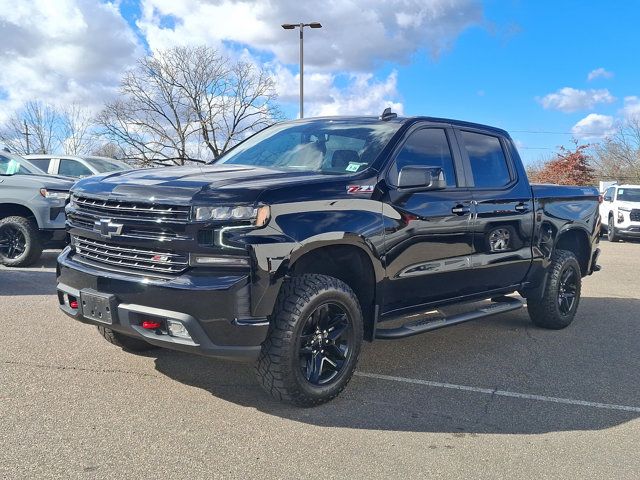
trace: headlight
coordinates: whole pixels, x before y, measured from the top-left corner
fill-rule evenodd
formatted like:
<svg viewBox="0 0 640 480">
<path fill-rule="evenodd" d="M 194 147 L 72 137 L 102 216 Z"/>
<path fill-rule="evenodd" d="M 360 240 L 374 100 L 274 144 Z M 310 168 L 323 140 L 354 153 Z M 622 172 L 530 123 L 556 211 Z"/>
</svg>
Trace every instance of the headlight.
<svg viewBox="0 0 640 480">
<path fill-rule="evenodd" d="M 631 210 L 631 208 L 621 207 L 623 206 L 619 207 L 618 206 L 618 210 L 625 212 L 630 212 Z"/>
<path fill-rule="evenodd" d="M 217 206 L 215 207 L 201 206 L 194 207 L 194 213 L 193 218 L 197 221 L 250 221 L 254 226 L 261 227 L 268 223 L 270 214 L 270 210 L 268 206 L 264 205 L 262 206 Z"/>
<path fill-rule="evenodd" d="M 48 199 L 57 200 L 61 200 L 66 201 L 69 197 L 69 192 L 67 191 L 48 190 L 44 188 L 41 188 L 40 191 L 41 196 Z"/>
</svg>

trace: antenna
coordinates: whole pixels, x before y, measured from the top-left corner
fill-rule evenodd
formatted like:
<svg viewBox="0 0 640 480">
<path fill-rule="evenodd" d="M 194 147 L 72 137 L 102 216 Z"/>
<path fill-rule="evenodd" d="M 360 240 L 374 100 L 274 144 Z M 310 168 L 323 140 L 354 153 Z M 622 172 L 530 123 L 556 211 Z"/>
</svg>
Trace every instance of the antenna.
<svg viewBox="0 0 640 480">
<path fill-rule="evenodd" d="M 388 108 L 385 108 L 382 114 L 379 118 L 380 120 L 385 121 L 386 121 L 397 118 L 398 115 L 396 113 L 392 112 L 390 107 L 386 107 Z"/>
</svg>

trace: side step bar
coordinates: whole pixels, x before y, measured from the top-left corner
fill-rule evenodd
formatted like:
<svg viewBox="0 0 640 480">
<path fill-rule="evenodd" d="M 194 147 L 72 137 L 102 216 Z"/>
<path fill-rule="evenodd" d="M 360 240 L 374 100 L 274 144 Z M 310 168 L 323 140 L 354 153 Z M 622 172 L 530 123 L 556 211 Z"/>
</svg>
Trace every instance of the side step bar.
<svg viewBox="0 0 640 480">
<path fill-rule="evenodd" d="M 523 300 L 505 296 L 493 298 L 491 303 L 475 310 L 447 317 L 440 315 L 438 318 L 428 317 L 408 322 L 398 328 L 377 329 L 375 338 L 380 339 L 395 339 L 404 338 L 430 331 L 490 316 L 497 314 L 520 309 L 524 304 Z"/>
</svg>

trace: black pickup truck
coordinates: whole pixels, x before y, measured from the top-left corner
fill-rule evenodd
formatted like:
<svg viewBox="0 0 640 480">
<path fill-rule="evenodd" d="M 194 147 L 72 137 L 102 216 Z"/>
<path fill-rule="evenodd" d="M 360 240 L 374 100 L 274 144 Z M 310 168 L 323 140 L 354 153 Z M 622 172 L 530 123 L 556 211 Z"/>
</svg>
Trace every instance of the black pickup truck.
<svg viewBox="0 0 640 480">
<path fill-rule="evenodd" d="M 220 358 L 254 360 L 259 381 L 273 397 L 303 406 L 317 405 L 338 396 L 353 374 L 363 340 L 401 338 L 523 307 L 524 296 L 534 325 L 558 330 L 571 324 L 579 304 L 582 278 L 599 269 L 597 264 L 600 223 L 597 188 L 530 185 L 512 139 L 504 130 L 466 122 L 428 117 L 400 118 L 387 110 L 381 117 L 339 117 L 306 119 L 276 124 L 246 139 L 212 164 L 114 173 L 83 179 L 74 186 L 66 217 L 72 244 L 59 255 L 57 271 L 59 307 L 74 319 L 96 325 L 105 339 L 131 352 L 160 346 Z M 443 315 L 441 307 L 463 303 L 468 306 L 455 314 Z"/>
</svg>

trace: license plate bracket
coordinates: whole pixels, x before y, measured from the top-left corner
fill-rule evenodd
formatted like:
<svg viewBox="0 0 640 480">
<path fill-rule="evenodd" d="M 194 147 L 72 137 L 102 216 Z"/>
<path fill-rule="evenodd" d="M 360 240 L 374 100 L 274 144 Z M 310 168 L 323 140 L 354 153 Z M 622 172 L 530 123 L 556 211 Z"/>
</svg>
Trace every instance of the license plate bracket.
<svg viewBox="0 0 640 480">
<path fill-rule="evenodd" d="M 80 295 L 82 314 L 85 318 L 98 322 L 106 324 L 112 324 L 114 319 L 116 306 L 116 300 L 114 295 L 102 294 L 92 290 L 81 290 Z"/>
</svg>

